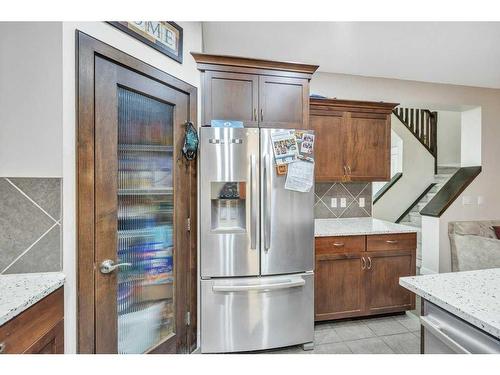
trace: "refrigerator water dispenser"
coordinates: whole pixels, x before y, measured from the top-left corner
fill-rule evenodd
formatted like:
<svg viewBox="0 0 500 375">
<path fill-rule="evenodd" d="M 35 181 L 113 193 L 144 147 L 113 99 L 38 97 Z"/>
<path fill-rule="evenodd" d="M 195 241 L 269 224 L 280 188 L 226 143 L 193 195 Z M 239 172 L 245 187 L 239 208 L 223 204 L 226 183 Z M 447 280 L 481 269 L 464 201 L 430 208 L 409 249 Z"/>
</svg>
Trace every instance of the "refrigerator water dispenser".
<svg viewBox="0 0 500 375">
<path fill-rule="evenodd" d="M 232 232 L 237 231 L 245 232 L 246 228 L 246 192 L 246 182 L 211 182 L 211 230 L 221 232 L 228 231 Z"/>
</svg>

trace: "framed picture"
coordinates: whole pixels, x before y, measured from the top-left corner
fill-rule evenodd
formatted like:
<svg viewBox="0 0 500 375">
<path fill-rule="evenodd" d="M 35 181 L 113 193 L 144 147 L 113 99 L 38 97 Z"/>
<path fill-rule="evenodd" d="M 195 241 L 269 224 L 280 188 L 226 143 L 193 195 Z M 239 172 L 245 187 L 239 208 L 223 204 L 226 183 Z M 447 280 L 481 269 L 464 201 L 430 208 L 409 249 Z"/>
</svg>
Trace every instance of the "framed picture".
<svg viewBox="0 0 500 375">
<path fill-rule="evenodd" d="M 168 21 L 109 21 L 108 23 L 164 54 L 182 64 L 183 58 L 183 29 L 174 22 Z"/>
</svg>

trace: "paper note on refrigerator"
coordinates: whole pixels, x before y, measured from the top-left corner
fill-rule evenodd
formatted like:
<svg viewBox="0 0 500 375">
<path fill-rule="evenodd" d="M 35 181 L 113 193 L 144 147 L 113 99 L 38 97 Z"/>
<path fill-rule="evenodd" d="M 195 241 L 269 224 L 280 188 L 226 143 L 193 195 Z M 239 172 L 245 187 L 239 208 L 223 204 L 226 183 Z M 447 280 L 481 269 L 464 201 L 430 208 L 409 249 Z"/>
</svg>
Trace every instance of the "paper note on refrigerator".
<svg viewBox="0 0 500 375">
<path fill-rule="evenodd" d="M 298 160 L 288 165 L 288 171 L 285 183 L 285 189 L 297 191 L 302 192 L 309 192 L 313 185 L 314 175 L 314 163 L 306 161 Z"/>
</svg>

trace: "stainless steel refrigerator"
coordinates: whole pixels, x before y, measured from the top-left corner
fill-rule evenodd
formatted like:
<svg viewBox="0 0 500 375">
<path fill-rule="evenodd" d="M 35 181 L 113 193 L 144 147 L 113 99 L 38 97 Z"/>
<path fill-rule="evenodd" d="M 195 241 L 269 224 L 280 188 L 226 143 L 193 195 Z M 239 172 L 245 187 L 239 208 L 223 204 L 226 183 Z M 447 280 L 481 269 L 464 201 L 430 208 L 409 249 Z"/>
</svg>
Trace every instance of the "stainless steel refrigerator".
<svg viewBox="0 0 500 375">
<path fill-rule="evenodd" d="M 314 187 L 307 193 L 285 190 L 285 175 L 277 175 L 271 141 L 271 134 L 282 129 L 226 128 L 202 128 L 200 151 L 201 197 L 200 240 L 201 308 L 201 351 L 205 353 L 247 351 L 303 344 L 305 349 L 312 348 L 314 332 L 314 251 L 314 219 L 313 215 Z"/>
</svg>

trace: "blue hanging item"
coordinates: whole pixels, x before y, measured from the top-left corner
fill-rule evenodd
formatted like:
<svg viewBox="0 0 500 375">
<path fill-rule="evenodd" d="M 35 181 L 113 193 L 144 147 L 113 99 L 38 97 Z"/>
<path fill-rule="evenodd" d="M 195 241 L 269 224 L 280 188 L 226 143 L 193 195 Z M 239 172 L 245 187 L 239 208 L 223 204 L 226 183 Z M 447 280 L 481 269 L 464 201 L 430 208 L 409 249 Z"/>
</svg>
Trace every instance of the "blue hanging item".
<svg viewBox="0 0 500 375">
<path fill-rule="evenodd" d="M 196 158 L 198 146 L 199 144 L 199 140 L 196 129 L 191 121 L 185 122 L 185 137 L 183 146 L 182 151 L 184 155 L 188 161 L 194 160 Z"/>
</svg>

